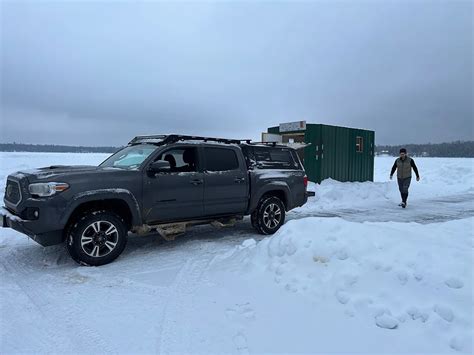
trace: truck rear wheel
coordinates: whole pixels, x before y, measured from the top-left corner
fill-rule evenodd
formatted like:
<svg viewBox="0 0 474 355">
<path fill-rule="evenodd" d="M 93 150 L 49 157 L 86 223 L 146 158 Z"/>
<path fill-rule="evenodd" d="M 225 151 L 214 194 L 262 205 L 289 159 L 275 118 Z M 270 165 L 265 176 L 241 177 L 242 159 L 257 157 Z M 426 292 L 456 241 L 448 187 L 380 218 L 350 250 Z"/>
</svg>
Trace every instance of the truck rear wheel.
<svg viewBox="0 0 474 355">
<path fill-rule="evenodd" d="M 284 223 L 285 219 L 285 208 L 284 204 L 278 197 L 272 196 L 268 196 L 262 198 L 259 203 L 256 210 L 252 213 L 251 218 L 252 224 L 258 233 L 266 235 L 275 233 Z"/>
<path fill-rule="evenodd" d="M 70 230 L 66 240 L 66 247 L 71 257 L 78 263 L 93 266 L 103 265 L 111 262 L 117 258 L 125 248 L 127 240 L 127 230 L 124 221 L 119 216 L 114 213 L 106 211 L 92 211 L 84 215 L 76 221 Z"/>
<path fill-rule="evenodd" d="M 259 234 L 263 234 L 264 233 L 260 230 L 258 222 L 258 209 L 251 214 L 251 222 L 252 226 Z"/>
</svg>

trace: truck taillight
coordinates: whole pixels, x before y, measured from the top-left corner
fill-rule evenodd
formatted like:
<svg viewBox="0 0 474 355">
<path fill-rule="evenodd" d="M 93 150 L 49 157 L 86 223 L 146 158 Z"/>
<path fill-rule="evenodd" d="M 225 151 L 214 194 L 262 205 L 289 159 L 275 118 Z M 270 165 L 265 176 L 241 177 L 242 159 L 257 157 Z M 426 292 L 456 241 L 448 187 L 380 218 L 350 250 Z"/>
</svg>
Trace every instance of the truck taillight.
<svg viewBox="0 0 474 355">
<path fill-rule="evenodd" d="M 308 182 L 308 177 L 305 175 L 303 179 L 304 184 L 305 188 L 307 188 Z"/>
</svg>

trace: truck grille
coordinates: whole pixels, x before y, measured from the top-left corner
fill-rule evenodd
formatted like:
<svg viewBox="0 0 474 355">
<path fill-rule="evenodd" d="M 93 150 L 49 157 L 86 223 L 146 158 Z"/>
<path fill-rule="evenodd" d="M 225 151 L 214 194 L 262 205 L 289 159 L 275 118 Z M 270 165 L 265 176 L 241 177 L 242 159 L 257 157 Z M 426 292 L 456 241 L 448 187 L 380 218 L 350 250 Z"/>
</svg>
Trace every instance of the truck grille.
<svg viewBox="0 0 474 355">
<path fill-rule="evenodd" d="M 5 190 L 5 199 L 11 203 L 16 205 L 20 202 L 21 198 L 21 195 L 20 186 L 18 182 L 10 180 L 7 180 L 7 182 Z"/>
</svg>

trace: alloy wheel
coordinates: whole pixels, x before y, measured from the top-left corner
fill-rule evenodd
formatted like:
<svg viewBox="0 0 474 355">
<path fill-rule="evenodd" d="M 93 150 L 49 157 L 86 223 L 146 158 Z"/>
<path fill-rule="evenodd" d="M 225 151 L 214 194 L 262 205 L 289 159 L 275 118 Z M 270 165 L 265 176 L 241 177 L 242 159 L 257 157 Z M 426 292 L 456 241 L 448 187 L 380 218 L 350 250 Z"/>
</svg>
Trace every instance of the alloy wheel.
<svg viewBox="0 0 474 355">
<path fill-rule="evenodd" d="M 100 220 L 92 223 L 84 229 L 81 238 L 81 246 L 83 251 L 88 255 L 92 257 L 102 257 L 110 253 L 117 245 L 119 236 L 117 227 L 109 221 Z"/>
<path fill-rule="evenodd" d="M 281 211 L 280 207 L 276 204 L 274 203 L 270 203 L 265 209 L 263 215 L 263 221 L 266 227 L 270 229 L 272 229 L 278 226 L 281 220 Z"/>
</svg>

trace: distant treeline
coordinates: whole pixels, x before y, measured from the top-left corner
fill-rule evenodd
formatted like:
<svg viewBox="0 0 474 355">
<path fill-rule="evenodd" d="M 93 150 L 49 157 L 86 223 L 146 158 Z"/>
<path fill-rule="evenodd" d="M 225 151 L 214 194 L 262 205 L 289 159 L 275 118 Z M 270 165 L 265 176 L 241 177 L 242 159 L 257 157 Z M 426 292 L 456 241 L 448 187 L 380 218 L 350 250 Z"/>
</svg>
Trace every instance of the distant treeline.
<svg viewBox="0 0 474 355">
<path fill-rule="evenodd" d="M 375 147 L 376 154 L 386 154 L 394 156 L 399 155 L 399 150 L 403 147 L 407 149 L 410 155 L 415 156 L 446 157 L 474 157 L 474 141 L 455 141 L 457 142 L 434 144 L 429 143 L 425 144 L 387 145 L 379 145 Z M 0 143 L 0 151 L 7 152 L 62 152 L 85 153 L 112 153 L 118 150 L 120 147 L 97 147 L 77 146 L 55 145 L 32 144 L 14 143 Z"/>
<path fill-rule="evenodd" d="M 376 146 L 376 154 L 388 154 L 394 156 L 398 155 L 400 148 L 405 147 L 410 155 L 415 156 L 446 157 L 474 157 L 474 141 L 455 141 L 457 142 L 434 144 L 429 143 L 427 144 L 411 144 L 390 146 L 384 145 L 380 145 Z"/>
<path fill-rule="evenodd" d="M 12 143 L 0 143 L 0 151 L 7 152 L 59 152 L 88 153 L 112 153 L 120 149 L 116 147 L 97 147 L 77 146 L 55 145 L 32 144 Z"/>
</svg>

